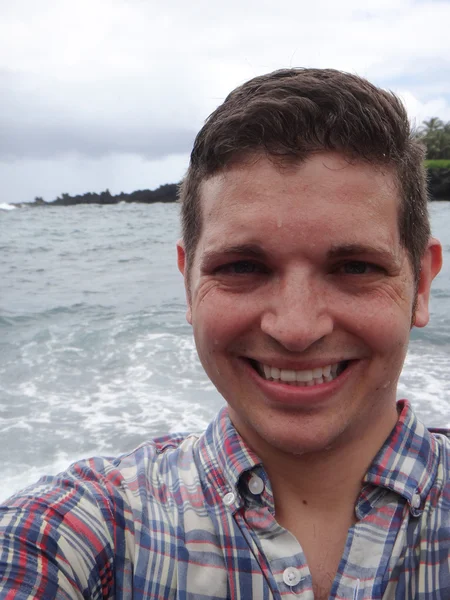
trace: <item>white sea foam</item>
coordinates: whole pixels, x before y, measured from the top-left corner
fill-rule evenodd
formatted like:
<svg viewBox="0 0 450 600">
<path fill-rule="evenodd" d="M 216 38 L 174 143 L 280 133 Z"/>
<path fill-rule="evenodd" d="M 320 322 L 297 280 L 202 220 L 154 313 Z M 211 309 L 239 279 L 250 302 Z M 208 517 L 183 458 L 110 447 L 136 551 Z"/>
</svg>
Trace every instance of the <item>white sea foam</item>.
<svg viewBox="0 0 450 600">
<path fill-rule="evenodd" d="M 398 391 L 398 397 L 403 397 L 409 399 L 417 412 L 428 427 L 450 427 L 450 356 L 446 347 L 428 347 L 424 344 L 412 343 L 406 359 L 402 375 L 399 382 Z"/>
<path fill-rule="evenodd" d="M 17 207 L 11 204 L 4 203 L 0 203 L 0 210 L 15 210 Z"/>
</svg>

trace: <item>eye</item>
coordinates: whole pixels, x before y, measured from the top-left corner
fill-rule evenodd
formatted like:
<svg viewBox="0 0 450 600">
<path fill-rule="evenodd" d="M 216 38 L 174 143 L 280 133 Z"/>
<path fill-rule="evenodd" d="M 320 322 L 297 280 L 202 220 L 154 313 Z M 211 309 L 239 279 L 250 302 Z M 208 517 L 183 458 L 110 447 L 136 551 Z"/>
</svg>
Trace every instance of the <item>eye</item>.
<svg viewBox="0 0 450 600">
<path fill-rule="evenodd" d="M 252 261 L 244 260 L 240 260 L 218 267 L 215 271 L 221 274 L 231 274 L 242 275 L 260 273 L 263 271 L 263 267 L 257 263 Z"/>
<path fill-rule="evenodd" d="M 363 261 L 350 261 L 345 263 L 340 267 L 342 271 L 346 274 L 351 275 L 363 275 L 381 271 L 383 269 L 376 265 Z"/>
</svg>

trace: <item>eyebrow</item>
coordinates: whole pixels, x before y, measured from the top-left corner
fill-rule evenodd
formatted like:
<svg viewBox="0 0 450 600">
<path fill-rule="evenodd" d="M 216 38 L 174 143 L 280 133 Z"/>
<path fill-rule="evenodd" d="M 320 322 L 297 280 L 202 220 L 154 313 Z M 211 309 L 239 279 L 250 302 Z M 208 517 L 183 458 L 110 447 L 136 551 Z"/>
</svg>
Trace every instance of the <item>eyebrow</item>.
<svg viewBox="0 0 450 600">
<path fill-rule="evenodd" d="M 392 261 L 397 262 L 397 257 L 395 253 L 387 248 L 368 244 L 344 244 L 332 246 L 327 252 L 326 258 L 329 260 L 335 260 L 341 258 L 357 257 L 367 255 L 376 257 L 380 260 L 386 261 L 392 263 Z M 247 258 L 259 260 L 267 260 L 267 254 L 259 244 L 239 244 L 205 251 L 201 259 L 201 265 L 207 265 L 219 258 L 226 260 L 227 256 L 244 256 Z"/>
<path fill-rule="evenodd" d="M 343 245 L 337 245 L 330 248 L 327 253 L 327 258 L 331 260 L 339 258 L 356 256 L 367 255 L 374 255 L 382 259 L 389 261 L 396 260 L 396 253 L 384 247 L 360 244 L 345 244 Z"/>
<path fill-rule="evenodd" d="M 237 245 L 228 246 L 214 250 L 208 250 L 203 253 L 201 263 L 203 264 L 207 264 L 213 261 L 218 257 L 225 258 L 228 256 L 244 256 L 251 258 L 262 260 L 267 256 L 266 254 L 260 246 L 255 244 L 239 244 Z"/>
</svg>

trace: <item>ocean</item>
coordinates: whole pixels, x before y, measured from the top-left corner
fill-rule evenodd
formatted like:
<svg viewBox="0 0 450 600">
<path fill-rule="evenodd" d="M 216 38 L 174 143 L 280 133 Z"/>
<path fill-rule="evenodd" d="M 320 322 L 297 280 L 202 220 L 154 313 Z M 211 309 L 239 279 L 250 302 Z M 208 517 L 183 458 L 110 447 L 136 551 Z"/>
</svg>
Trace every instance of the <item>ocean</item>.
<svg viewBox="0 0 450 600">
<path fill-rule="evenodd" d="M 0 203 L 0 428 L 1 500 L 44 474 L 58 473 L 76 459 L 94 455 L 113 455 L 130 450 L 153 436 L 173 431 L 201 431 L 224 402 L 200 367 L 189 325 L 185 321 L 184 287 L 176 265 L 175 243 L 179 236 L 178 206 L 171 204 L 80 205 L 69 207 L 18 208 Z M 443 242 L 445 266 L 436 280 L 432 293 L 430 326 L 412 331 L 409 353 L 399 385 L 399 397 L 408 397 L 427 426 L 450 426 L 450 201 L 430 204 L 433 232 Z"/>
</svg>

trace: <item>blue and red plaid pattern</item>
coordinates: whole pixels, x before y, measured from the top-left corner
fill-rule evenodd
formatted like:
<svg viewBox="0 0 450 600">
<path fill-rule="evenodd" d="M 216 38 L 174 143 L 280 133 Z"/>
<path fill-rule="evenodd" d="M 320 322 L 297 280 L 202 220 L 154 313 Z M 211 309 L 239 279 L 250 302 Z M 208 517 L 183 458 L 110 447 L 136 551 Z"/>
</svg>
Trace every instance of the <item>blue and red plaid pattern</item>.
<svg viewBox="0 0 450 600">
<path fill-rule="evenodd" d="M 295 538 L 275 521 L 271 485 L 257 457 L 249 450 L 232 425 L 224 407 L 203 435 L 167 436 L 142 445 L 132 452 L 117 458 L 96 458 L 79 462 L 57 477 L 47 477 L 8 500 L 0 509 L 0 599 L 159 599 L 267 600 L 292 597 L 313 600 L 312 579 L 301 547 Z M 442 434 L 429 432 L 416 417 L 407 402 L 403 401 L 397 425 L 366 474 L 356 508 L 357 523 L 350 528 L 345 549 L 333 584 L 330 599 L 450 600 L 450 441 Z M 256 475 L 263 481 L 262 493 L 251 494 L 248 481 Z"/>
</svg>

